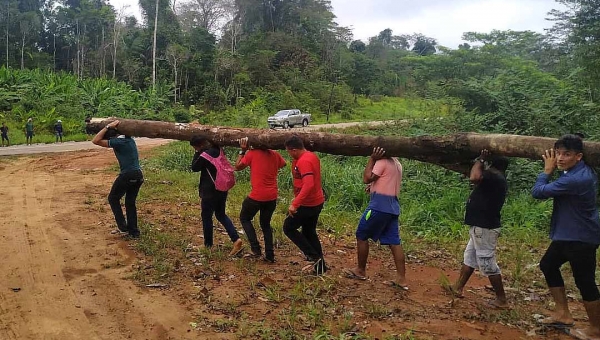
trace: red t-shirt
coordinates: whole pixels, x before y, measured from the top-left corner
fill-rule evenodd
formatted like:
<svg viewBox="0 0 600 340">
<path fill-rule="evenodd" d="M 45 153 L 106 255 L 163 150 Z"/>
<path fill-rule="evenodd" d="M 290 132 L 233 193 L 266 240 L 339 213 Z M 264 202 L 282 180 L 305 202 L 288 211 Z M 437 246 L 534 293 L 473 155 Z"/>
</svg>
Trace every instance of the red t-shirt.
<svg viewBox="0 0 600 340">
<path fill-rule="evenodd" d="M 324 197 L 322 187 L 320 161 L 318 157 L 313 153 L 309 151 L 305 151 L 298 160 L 294 160 L 292 164 L 292 173 L 295 198 L 292 202 L 292 205 L 297 208 L 301 206 L 312 207 L 320 205 L 324 202 Z"/>
<path fill-rule="evenodd" d="M 280 154 L 272 150 L 260 150 L 249 150 L 242 159 L 241 163 L 250 167 L 250 178 L 252 189 L 248 197 L 254 200 L 263 202 L 277 199 L 278 193 L 277 180 L 278 170 L 286 165 L 285 161 Z"/>
</svg>

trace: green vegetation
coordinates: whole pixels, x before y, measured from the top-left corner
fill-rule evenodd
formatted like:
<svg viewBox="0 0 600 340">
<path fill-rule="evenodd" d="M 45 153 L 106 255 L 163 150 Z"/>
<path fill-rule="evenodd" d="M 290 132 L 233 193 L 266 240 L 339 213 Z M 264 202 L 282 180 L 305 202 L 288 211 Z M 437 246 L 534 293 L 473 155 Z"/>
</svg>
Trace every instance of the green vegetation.
<svg viewBox="0 0 600 340">
<path fill-rule="evenodd" d="M 454 117 L 460 130 L 554 136 L 567 132 L 583 132 L 590 138 L 600 138 L 598 115 L 600 43 L 595 38 L 600 30 L 593 18 L 600 5 L 597 1 L 559 0 L 568 6 L 565 12 L 553 11 L 547 15 L 556 23 L 546 34 L 524 31 L 465 32 L 463 38 L 470 43 L 450 48 L 438 45 L 434 37 L 385 29 L 365 42 L 353 39 L 351 29 L 337 25 L 329 0 L 281 1 L 238 0 L 158 1 L 140 0 L 144 23 L 123 15 L 104 0 L 7 0 L 0 16 L 4 44 L 0 44 L 0 117 L 10 123 L 15 132 L 29 116 L 34 118 L 40 136 L 50 132 L 55 119 L 63 119 L 67 138 L 82 132 L 84 116 L 114 116 L 185 122 L 192 120 L 213 124 L 264 127 L 267 116 L 283 108 L 298 108 L 313 115 L 315 122 L 388 119 Z"/>
</svg>

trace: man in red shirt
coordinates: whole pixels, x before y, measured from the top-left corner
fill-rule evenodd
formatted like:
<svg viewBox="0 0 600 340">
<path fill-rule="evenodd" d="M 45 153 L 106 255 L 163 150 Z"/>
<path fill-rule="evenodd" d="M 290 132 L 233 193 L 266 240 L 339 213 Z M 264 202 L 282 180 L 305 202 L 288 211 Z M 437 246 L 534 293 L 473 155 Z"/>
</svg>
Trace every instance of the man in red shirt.
<svg viewBox="0 0 600 340">
<path fill-rule="evenodd" d="M 263 232 L 265 247 L 265 252 L 264 261 L 271 263 L 275 262 L 273 243 L 273 234 L 271 224 L 271 219 L 276 207 L 278 192 L 277 180 L 278 170 L 284 167 L 287 164 L 280 154 L 272 150 L 264 149 L 256 149 L 248 150 L 248 137 L 239 140 L 241 150 L 235 166 L 235 170 L 240 171 L 250 166 L 250 178 L 252 189 L 250 193 L 243 202 L 240 214 L 240 220 L 249 241 L 253 255 L 257 257 L 261 257 L 261 250 L 252 221 L 255 215 L 260 211 L 260 226 Z"/>
<path fill-rule="evenodd" d="M 304 254 L 312 264 L 303 268 L 303 271 L 310 270 L 317 275 L 323 274 L 327 269 L 324 259 L 321 244 L 316 229 L 319 215 L 323 207 L 325 198 L 322 190 L 320 161 L 317 155 L 305 149 L 302 139 L 297 136 L 293 136 L 285 141 L 286 150 L 293 159 L 292 170 L 294 193 L 295 197 L 288 208 L 288 217 L 284 220 L 283 230 L 285 234 Z M 297 231 L 301 227 L 303 231 Z"/>
</svg>

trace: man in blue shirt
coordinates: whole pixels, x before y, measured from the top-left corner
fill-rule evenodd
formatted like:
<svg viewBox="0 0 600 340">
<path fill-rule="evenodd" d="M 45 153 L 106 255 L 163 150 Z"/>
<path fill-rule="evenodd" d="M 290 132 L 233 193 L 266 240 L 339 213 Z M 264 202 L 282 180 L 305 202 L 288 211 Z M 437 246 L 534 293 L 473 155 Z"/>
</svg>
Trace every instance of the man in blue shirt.
<svg viewBox="0 0 600 340">
<path fill-rule="evenodd" d="M 118 161 L 120 168 L 120 174 L 115 180 L 108 196 L 108 200 L 116 221 L 119 232 L 128 233 L 131 238 L 139 238 L 140 234 L 138 227 L 136 201 L 140 188 L 144 181 L 142 172 L 139 163 L 139 159 L 137 147 L 135 141 L 129 136 L 124 136 L 124 138 L 116 138 L 119 134 L 116 129 L 120 121 L 116 120 L 109 124 L 96 135 L 92 141 L 95 144 L 103 147 L 112 148 Z M 125 204 L 127 219 L 125 219 L 121 206 L 120 201 L 123 196 L 125 196 Z"/>
<path fill-rule="evenodd" d="M 556 312 L 542 322 L 547 324 L 564 327 L 572 326 L 574 321 L 568 307 L 565 286 L 559 267 L 569 261 L 577 287 L 580 291 L 590 324 L 586 329 L 574 329 L 570 333 L 580 339 L 600 339 L 600 294 L 595 281 L 596 251 L 600 242 L 600 224 L 596 200 L 598 183 L 597 175 L 594 170 L 583 161 L 583 140 L 577 135 L 564 135 L 554 145 L 554 149 L 546 150 L 543 156 L 545 164 L 543 173 L 539 174 L 532 191 L 533 198 L 541 199 L 554 198 L 550 235 L 552 242 L 540 262 L 540 268 L 544 275 L 556 305 Z M 560 172 L 559 177 L 550 183 L 550 178 L 557 167 Z"/>
</svg>

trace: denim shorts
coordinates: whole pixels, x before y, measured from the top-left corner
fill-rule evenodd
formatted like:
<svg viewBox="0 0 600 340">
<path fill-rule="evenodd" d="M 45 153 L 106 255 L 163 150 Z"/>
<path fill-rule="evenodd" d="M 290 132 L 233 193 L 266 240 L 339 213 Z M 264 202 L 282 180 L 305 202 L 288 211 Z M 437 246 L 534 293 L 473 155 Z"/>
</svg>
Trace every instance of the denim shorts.
<svg viewBox="0 0 600 340">
<path fill-rule="evenodd" d="M 401 240 L 399 234 L 399 222 L 398 220 L 399 216 L 374 210 L 367 209 L 364 213 L 359 223 L 356 233 L 356 237 L 360 240 L 364 241 L 371 239 L 376 242 L 378 241 L 383 245 L 401 245 Z"/>
</svg>

